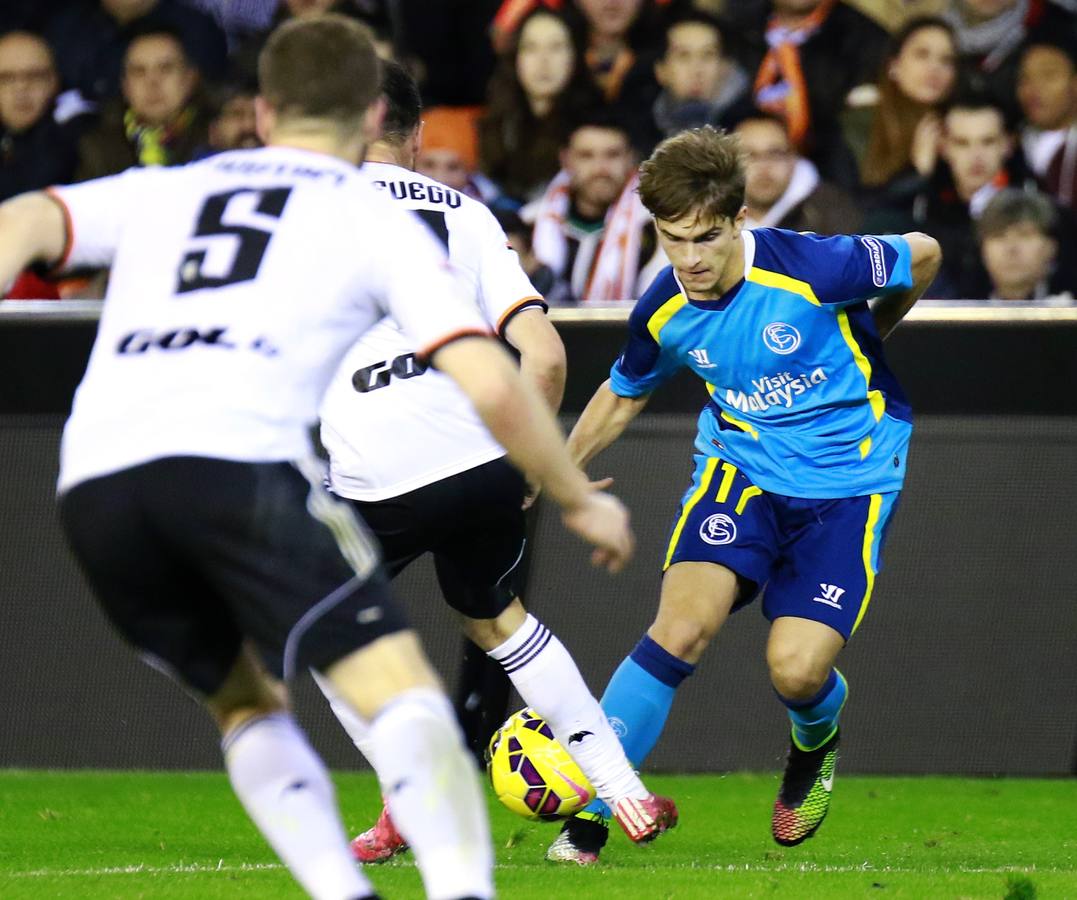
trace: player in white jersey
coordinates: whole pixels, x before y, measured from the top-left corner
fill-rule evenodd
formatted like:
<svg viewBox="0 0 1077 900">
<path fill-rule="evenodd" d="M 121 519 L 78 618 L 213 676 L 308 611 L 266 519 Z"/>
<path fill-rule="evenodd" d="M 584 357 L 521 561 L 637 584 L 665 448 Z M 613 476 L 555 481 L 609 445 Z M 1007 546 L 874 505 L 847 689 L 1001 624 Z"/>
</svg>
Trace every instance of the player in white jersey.
<svg viewBox="0 0 1077 900">
<path fill-rule="evenodd" d="M 389 593 L 372 538 L 346 505 L 327 495 L 309 458 L 309 435 L 325 385 L 348 347 L 380 318 L 391 314 L 427 360 L 457 380 L 515 460 L 564 505 L 566 525 L 598 546 L 599 561 L 617 570 L 632 551 L 626 513 L 615 499 L 595 492 L 569 460 L 552 416 L 488 335 L 488 326 L 461 294 L 443 252 L 421 223 L 389 202 L 356 168 L 380 121 L 379 66 L 367 32 L 348 18 L 328 16 L 289 22 L 272 36 L 260 60 L 259 130 L 269 147 L 226 154 L 180 169 L 147 169 L 17 198 L 0 206 L 0 285 L 32 262 L 111 267 L 111 278 L 95 345 L 63 437 L 59 505 L 65 533 L 105 612 L 128 642 L 203 698 L 219 727 L 230 779 L 247 812 L 303 887 L 314 897 L 335 900 L 374 897 L 373 888 L 351 858 L 327 773 L 289 713 L 283 681 L 304 666 L 320 672 L 336 697 L 368 724 L 375 765 L 396 820 L 414 848 L 429 898 L 492 897 L 492 854 L 478 781 L 435 675 Z"/>
<path fill-rule="evenodd" d="M 327 392 L 322 407 L 322 440 L 329 454 L 332 492 L 349 499 L 380 540 L 391 577 L 420 556 L 431 551 L 444 598 L 461 615 L 465 634 L 502 666 L 526 704 L 545 718 L 634 842 L 649 841 L 677 821 L 673 802 L 649 793 L 631 767 L 617 737 L 561 641 L 522 607 L 514 577 L 524 551 L 524 481 L 453 380 L 417 362 L 415 342 L 389 317 L 364 334 L 348 354 Z M 520 353 L 522 373 L 537 385 L 555 412 L 562 398 L 565 370 L 563 344 L 545 315 L 545 303 L 525 275 L 499 224 L 487 207 L 411 170 L 421 142 L 421 104 L 418 88 L 402 66 L 388 62 L 382 82 L 387 111 L 381 139 L 369 148 L 364 171 L 396 205 L 416 212 L 445 244 L 454 267 L 462 272 L 483 318 Z M 376 825 L 352 841 L 353 852 L 364 862 L 383 860 L 407 848 L 385 808 Z M 366 731 L 344 707 L 334 704 L 337 715 L 361 751 L 368 752 Z"/>
</svg>

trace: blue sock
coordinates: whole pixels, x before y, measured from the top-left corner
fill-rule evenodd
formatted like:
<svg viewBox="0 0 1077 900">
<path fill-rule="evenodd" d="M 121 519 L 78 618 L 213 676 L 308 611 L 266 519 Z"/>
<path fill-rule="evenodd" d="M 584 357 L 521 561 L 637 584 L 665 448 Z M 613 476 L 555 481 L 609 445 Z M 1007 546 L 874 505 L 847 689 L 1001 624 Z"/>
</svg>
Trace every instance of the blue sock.
<svg viewBox="0 0 1077 900">
<path fill-rule="evenodd" d="M 792 724 L 792 737 L 795 744 L 802 750 L 808 751 L 818 748 L 828 741 L 837 730 L 839 717 L 848 695 L 848 685 L 843 675 L 835 668 L 831 672 L 826 682 L 816 695 L 804 701 L 795 701 L 779 696 L 788 709 L 788 713 Z"/>
<path fill-rule="evenodd" d="M 695 666 L 672 655 L 645 634 L 632 652 L 620 665 L 611 679 L 601 700 L 602 709 L 611 722 L 631 763 L 638 768 L 659 739 L 671 707 L 676 689 L 684 679 L 694 672 Z M 583 811 L 607 818 L 610 814 L 607 805 L 597 799 Z"/>
</svg>

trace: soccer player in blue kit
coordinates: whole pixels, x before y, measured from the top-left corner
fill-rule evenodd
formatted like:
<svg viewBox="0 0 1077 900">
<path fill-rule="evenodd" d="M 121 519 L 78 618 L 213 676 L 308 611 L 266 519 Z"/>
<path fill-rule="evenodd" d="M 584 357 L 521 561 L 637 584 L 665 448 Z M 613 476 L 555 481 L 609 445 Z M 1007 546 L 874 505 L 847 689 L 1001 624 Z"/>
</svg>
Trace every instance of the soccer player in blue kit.
<svg viewBox="0 0 1077 900">
<path fill-rule="evenodd" d="M 568 449 L 583 466 L 620 435 L 660 384 L 684 366 L 705 381 L 710 397 L 699 418 L 692 481 L 683 497 L 664 556 L 659 610 L 653 624 L 614 674 L 602 699 L 602 708 L 617 727 L 629 759 L 638 767 L 658 740 L 679 684 L 693 672 L 704 650 L 731 612 L 749 603 L 765 588 L 761 609 L 771 624 L 765 652 L 772 684 L 792 723 L 788 763 L 773 812 L 772 835 L 780 845 L 796 845 L 815 833 L 829 809 L 847 682 L 833 663 L 866 614 L 880 560 L 880 552 L 903 482 L 911 424 L 910 407 L 883 357 L 881 344 L 933 280 L 942 258 L 937 241 L 923 234 L 824 237 L 768 228 L 744 230 L 744 170 L 737 139 L 707 127 L 680 133 L 662 143 L 641 167 L 640 194 L 672 265 L 661 272 L 630 313 L 628 343 L 571 433 Z M 565 824 L 546 857 L 583 864 L 596 862 L 606 837 L 606 809 L 596 803 Z"/>
</svg>

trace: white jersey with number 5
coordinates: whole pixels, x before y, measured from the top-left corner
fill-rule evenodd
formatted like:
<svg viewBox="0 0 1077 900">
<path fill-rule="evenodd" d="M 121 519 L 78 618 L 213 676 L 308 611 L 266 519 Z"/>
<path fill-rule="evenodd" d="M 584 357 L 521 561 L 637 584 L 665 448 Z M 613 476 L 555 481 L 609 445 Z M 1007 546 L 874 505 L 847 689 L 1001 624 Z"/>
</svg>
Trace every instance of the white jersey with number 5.
<svg viewBox="0 0 1077 900">
<path fill-rule="evenodd" d="M 330 482 L 336 494 L 369 502 L 397 496 L 503 456 L 505 451 L 488 432 L 466 396 L 446 375 L 427 368 L 415 359 L 416 343 L 404 327 L 388 318 L 366 333 L 349 353 L 328 390 L 322 408 L 322 439 L 330 455 Z M 471 291 L 474 307 L 499 335 L 514 314 L 530 307 L 546 306 L 522 269 L 499 224 L 487 207 L 429 178 L 399 166 L 367 162 L 362 171 L 399 207 L 415 211 L 448 248 L 449 259 Z M 417 278 L 412 286 L 415 294 L 434 306 L 438 301 L 430 286 Z"/>
<path fill-rule="evenodd" d="M 425 354 L 462 333 L 489 333 L 488 326 L 463 293 L 441 247 L 422 223 L 396 206 L 355 167 L 334 157 L 298 149 L 274 147 L 226 153 L 179 169 L 142 169 L 51 191 L 67 214 L 69 243 L 63 265 L 110 267 L 110 281 L 95 344 L 62 439 L 60 488 L 163 457 L 190 455 L 249 462 L 290 461 L 307 455 L 321 397 L 343 355 L 359 336 L 389 314 Z"/>
</svg>

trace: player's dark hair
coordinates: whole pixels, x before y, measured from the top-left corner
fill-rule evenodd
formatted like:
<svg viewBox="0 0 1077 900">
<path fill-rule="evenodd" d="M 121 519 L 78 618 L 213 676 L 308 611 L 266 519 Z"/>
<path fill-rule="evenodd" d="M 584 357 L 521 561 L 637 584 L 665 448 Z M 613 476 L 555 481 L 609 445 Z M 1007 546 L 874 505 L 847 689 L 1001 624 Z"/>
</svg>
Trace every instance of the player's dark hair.
<svg viewBox="0 0 1077 900">
<path fill-rule="evenodd" d="M 1028 192 L 1013 188 L 1007 188 L 998 192 L 985 207 L 976 224 L 977 237 L 981 243 L 987 238 L 999 235 L 1014 225 L 1029 223 L 1046 236 L 1053 236 L 1057 221 L 1057 213 L 1050 199 L 1038 192 Z"/>
<path fill-rule="evenodd" d="M 258 65 L 260 90 L 280 118 L 311 118 L 331 120 L 356 127 L 363 113 L 379 95 L 381 88 L 380 64 L 368 29 L 352 19 L 335 13 L 288 20 L 272 33 L 260 55 Z"/>
<path fill-rule="evenodd" d="M 394 61 L 382 61 L 382 94 L 386 101 L 386 110 L 382 125 L 381 140 L 396 145 L 402 144 L 418 127 L 422 112 L 422 101 L 420 91 L 415 80 L 404 66 Z"/>
<path fill-rule="evenodd" d="M 662 142 L 640 168 L 639 195 L 644 206 L 657 218 L 672 222 L 692 215 L 698 220 L 734 219 L 744 205 L 745 173 L 739 142 L 735 136 L 706 126 L 684 131 Z"/>
</svg>

